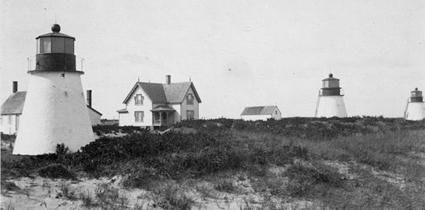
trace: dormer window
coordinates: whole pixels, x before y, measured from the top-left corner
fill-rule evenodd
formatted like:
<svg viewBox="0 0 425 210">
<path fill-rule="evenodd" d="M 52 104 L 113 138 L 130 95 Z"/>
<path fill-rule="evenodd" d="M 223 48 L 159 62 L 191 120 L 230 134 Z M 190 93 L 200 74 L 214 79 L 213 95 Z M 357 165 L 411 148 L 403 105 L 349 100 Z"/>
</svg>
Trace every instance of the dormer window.
<svg viewBox="0 0 425 210">
<path fill-rule="evenodd" d="M 136 94 L 134 101 L 135 99 L 135 105 L 143 105 L 143 101 L 144 97 L 143 98 L 142 94 Z"/>
<path fill-rule="evenodd" d="M 193 105 L 194 98 L 193 94 L 188 94 L 187 97 L 187 105 Z"/>
</svg>

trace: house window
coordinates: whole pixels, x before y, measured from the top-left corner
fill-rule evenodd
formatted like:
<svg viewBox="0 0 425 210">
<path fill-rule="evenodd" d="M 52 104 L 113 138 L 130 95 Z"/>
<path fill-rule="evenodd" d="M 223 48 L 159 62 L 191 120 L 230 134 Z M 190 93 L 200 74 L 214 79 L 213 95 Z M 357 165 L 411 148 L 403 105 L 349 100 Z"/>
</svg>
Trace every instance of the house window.
<svg viewBox="0 0 425 210">
<path fill-rule="evenodd" d="M 192 110 L 187 110 L 186 116 L 187 120 L 193 120 L 194 118 L 194 111 Z"/>
<path fill-rule="evenodd" d="M 142 111 L 135 111 L 134 115 L 135 117 L 135 122 L 143 122 L 144 114 L 144 112 Z"/>
<path fill-rule="evenodd" d="M 278 113 L 276 109 L 275 111 L 275 115 L 278 115 Z"/>
<path fill-rule="evenodd" d="M 11 125 L 12 123 L 12 115 L 8 115 L 8 124 Z"/>
<path fill-rule="evenodd" d="M 193 103 L 194 98 L 193 94 L 188 94 L 187 97 L 187 105 L 192 105 Z"/>
<path fill-rule="evenodd" d="M 135 97 L 135 105 L 143 105 L 143 101 L 144 97 L 143 98 L 142 94 L 137 94 Z"/>
</svg>

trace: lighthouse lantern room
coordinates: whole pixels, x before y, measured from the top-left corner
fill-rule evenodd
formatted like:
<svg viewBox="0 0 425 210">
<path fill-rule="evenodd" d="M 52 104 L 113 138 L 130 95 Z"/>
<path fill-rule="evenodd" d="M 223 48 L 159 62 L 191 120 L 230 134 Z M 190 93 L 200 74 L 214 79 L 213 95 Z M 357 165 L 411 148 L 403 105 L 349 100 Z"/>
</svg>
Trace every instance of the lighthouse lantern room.
<svg viewBox="0 0 425 210">
<path fill-rule="evenodd" d="M 333 77 L 333 74 L 329 74 L 328 78 L 322 80 L 322 87 L 319 93 L 318 99 L 316 107 L 315 117 L 347 117 L 345 105 L 343 100 L 343 96 L 341 93 L 341 88 L 339 83 L 339 79 Z"/>
<path fill-rule="evenodd" d="M 87 108 L 85 102 L 82 84 L 80 76 L 85 73 L 76 69 L 76 58 L 74 54 L 74 46 L 75 38 L 62 33 L 58 24 L 52 25 L 52 33 L 48 33 L 37 37 L 36 63 L 35 69 L 28 71 L 30 78 L 19 129 L 13 152 L 13 154 L 34 155 L 49 153 L 54 153 L 57 145 L 62 144 L 68 147 L 71 151 L 75 151 L 94 140 L 93 133 Z"/>
</svg>

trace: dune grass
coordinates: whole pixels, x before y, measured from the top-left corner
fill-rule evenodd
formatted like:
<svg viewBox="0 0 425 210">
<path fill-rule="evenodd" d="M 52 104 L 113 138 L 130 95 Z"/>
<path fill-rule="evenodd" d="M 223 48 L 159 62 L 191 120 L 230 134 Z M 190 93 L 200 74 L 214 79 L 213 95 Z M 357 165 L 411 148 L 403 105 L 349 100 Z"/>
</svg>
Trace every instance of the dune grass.
<svg viewBox="0 0 425 210">
<path fill-rule="evenodd" d="M 188 121 L 177 124 L 178 128 L 190 128 L 195 130 L 191 133 L 170 132 L 162 134 L 151 133 L 147 130 L 126 128 L 118 132 L 128 131 L 128 135 L 120 137 L 104 137 L 84 147 L 78 153 L 68 154 L 63 146 L 56 154 L 28 157 L 16 160 L 2 160 L 2 173 L 18 176 L 27 176 L 36 170 L 44 176 L 54 178 L 66 173 L 94 177 L 121 175 L 126 176 L 122 184 L 127 188 L 142 188 L 153 192 L 159 184 L 170 179 L 178 183 L 189 179 L 202 180 L 215 174 L 225 173 L 235 175 L 244 174 L 251 183 L 255 193 L 282 199 L 298 199 L 312 201 L 317 208 L 338 209 L 419 209 L 425 205 L 425 186 L 423 178 L 425 174 L 425 129 L 424 122 L 408 122 L 396 119 L 370 118 L 326 119 L 308 119 L 296 118 L 279 121 L 249 122 L 228 119 Z M 179 193 L 175 184 L 155 194 L 161 197 L 161 203 L 168 208 L 176 207 L 189 208 L 193 201 Z M 218 178 L 214 185 L 215 190 L 228 193 L 238 192 L 230 181 Z M 108 130 L 120 130 L 115 127 L 97 127 L 99 134 Z M 271 168 L 282 168 L 283 172 L 271 173 Z M 87 205 L 91 205 L 91 197 L 79 196 L 86 199 Z M 51 172 L 55 168 L 63 169 L 60 174 Z M 341 165 L 345 167 L 342 173 Z"/>
</svg>

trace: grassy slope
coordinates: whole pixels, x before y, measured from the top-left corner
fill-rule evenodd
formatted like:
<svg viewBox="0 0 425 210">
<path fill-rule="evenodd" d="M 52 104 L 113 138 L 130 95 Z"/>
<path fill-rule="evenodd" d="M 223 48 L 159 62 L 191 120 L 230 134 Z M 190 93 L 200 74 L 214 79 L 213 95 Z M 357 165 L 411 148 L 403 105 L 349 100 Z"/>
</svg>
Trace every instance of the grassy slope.
<svg viewBox="0 0 425 210">
<path fill-rule="evenodd" d="M 236 176 L 248 179 L 255 192 L 263 197 L 262 207 L 270 209 L 278 208 L 284 200 L 297 199 L 312 201 L 314 207 L 336 209 L 422 209 L 425 205 L 425 185 L 423 177 L 425 177 L 425 122 L 409 122 L 399 119 L 370 118 L 326 119 L 290 118 L 279 121 L 251 122 L 224 119 L 189 121 L 176 125 L 176 129 L 183 131 L 188 130 L 192 133 L 166 133 L 162 135 L 154 134 L 138 129 L 135 134 L 131 128 L 124 128 L 122 132 L 133 133 L 127 136 L 116 138 L 103 138 L 83 148 L 81 153 L 70 154 L 46 155 L 14 161 L 2 161 L 2 187 L 8 176 L 27 176 L 34 172 L 44 176 L 64 176 L 72 178 L 74 174 L 97 177 L 104 176 L 125 175 L 124 186 L 129 188 L 136 187 L 152 190 L 154 180 L 173 180 L 180 184 L 189 179 L 208 180 L 215 176 L 225 177 L 221 179 L 213 179 L 217 190 L 229 192 L 235 192 L 235 186 L 229 180 Z M 119 127 L 95 127 L 98 133 L 118 132 Z M 58 164 L 67 169 L 63 174 L 49 173 L 49 167 L 57 171 Z M 175 201 L 174 206 L 186 206 L 191 203 L 182 199 Z M 277 168 L 283 169 L 277 173 L 272 171 Z M 249 200 L 245 206 L 250 206 Z"/>
</svg>

